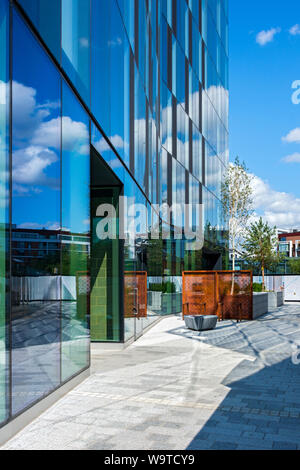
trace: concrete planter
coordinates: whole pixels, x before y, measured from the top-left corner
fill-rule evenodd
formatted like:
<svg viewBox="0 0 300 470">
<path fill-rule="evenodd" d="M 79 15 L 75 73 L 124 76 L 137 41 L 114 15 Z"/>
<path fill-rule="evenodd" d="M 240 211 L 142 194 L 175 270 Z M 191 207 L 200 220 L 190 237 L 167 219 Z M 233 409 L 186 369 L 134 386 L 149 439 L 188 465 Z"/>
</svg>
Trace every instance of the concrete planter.
<svg viewBox="0 0 300 470">
<path fill-rule="evenodd" d="M 284 294 L 281 290 L 280 292 L 268 292 L 268 309 L 269 311 L 275 308 L 277 308 L 283 305 L 284 303 Z"/>
<path fill-rule="evenodd" d="M 267 313 L 268 313 L 268 293 L 253 293 L 253 320 L 254 320 Z"/>
<path fill-rule="evenodd" d="M 161 311 L 162 292 L 150 291 L 148 291 L 148 306 L 149 310 L 154 311 L 152 312 L 157 312 Z"/>
<path fill-rule="evenodd" d="M 173 293 L 171 294 L 163 294 L 162 297 L 162 314 L 166 315 L 169 314 L 177 314 L 181 312 L 182 310 L 182 294 L 180 293 Z"/>
<path fill-rule="evenodd" d="M 283 306 L 284 304 L 284 299 L 285 295 L 284 291 L 279 291 L 281 292 L 277 292 L 277 307 Z"/>
<path fill-rule="evenodd" d="M 167 293 L 148 291 L 148 306 L 149 310 L 162 315 L 177 314 L 182 311 L 182 293 L 173 293 L 167 294 Z"/>
<path fill-rule="evenodd" d="M 259 317 L 283 305 L 284 303 L 284 292 L 281 291 L 279 292 L 253 293 L 253 318 L 254 320 Z"/>
</svg>

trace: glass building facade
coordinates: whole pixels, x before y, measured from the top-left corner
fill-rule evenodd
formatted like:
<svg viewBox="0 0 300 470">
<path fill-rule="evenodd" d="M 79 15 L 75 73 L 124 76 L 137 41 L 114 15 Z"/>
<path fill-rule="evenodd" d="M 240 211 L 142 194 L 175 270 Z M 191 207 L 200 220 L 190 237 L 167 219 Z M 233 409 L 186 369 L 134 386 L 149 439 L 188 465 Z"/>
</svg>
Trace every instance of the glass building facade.
<svg viewBox="0 0 300 470">
<path fill-rule="evenodd" d="M 89 367 L 91 342 L 126 342 L 137 338 L 162 315 L 181 312 L 181 275 L 183 270 L 226 268 L 225 229 L 220 203 L 221 181 L 228 159 L 228 0 L 0 0 L 0 343 L 0 427 Z M 189 250 L 185 240 L 176 239 L 176 229 L 187 224 L 186 215 L 178 220 L 165 218 L 162 212 L 151 212 L 151 205 L 171 205 L 203 204 L 204 246 L 198 250 Z M 128 204 L 140 204 L 146 207 L 146 216 L 140 217 L 134 233 L 126 227 L 120 196 L 125 196 Z M 105 216 L 99 209 L 103 204 L 114 208 L 109 221 L 116 234 L 115 239 L 101 239 L 97 231 Z M 196 211 L 190 209 L 188 224 L 195 228 L 198 222 Z M 148 236 L 154 226 L 159 227 L 160 237 Z M 167 230 L 171 235 L 166 239 L 162 236 Z"/>
</svg>

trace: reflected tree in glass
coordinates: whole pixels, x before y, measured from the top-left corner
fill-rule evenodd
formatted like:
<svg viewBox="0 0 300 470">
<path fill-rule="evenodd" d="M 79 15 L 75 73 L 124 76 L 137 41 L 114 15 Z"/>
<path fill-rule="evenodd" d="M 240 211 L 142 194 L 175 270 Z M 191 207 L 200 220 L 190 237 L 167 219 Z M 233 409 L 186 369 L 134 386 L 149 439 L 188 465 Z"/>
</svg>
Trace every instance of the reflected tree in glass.
<svg viewBox="0 0 300 470">
<path fill-rule="evenodd" d="M 89 366 L 89 331 L 88 324 L 90 289 L 90 201 L 89 197 L 90 177 L 90 152 L 89 121 L 87 116 L 67 85 L 63 84 L 62 149 L 62 275 L 62 380 L 64 381 Z"/>
</svg>

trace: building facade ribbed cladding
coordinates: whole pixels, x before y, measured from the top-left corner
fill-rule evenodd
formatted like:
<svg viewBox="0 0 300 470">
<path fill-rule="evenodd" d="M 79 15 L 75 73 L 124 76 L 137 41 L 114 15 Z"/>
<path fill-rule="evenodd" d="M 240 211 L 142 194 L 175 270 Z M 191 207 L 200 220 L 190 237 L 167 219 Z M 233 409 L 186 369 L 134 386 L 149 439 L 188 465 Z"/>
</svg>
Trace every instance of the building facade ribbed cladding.
<svg viewBox="0 0 300 470">
<path fill-rule="evenodd" d="M 220 204 L 221 178 L 228 161 L 228 9 L 226 0 L 0 0 L 0 175 L 1 181 L 0 228 L 0 423 L 4 424 L 81 372 L 89 367 L 90 335 L 94 341 L 123 342 L 137 337 L 162 314 L 169 313 L 180 304 L 180 277 L 183 270 L 222 268 L 224 261 L 225 231 Z M 133 202 L 145 204 L 150 212 L 150 205 L 204 203 L 205 246 L 200 251 L 187 251 L 183 240 L 143 240 L 139 237 L 99 245 L 93 238 L 99 218 L 96 213 L 98 203 L 112 201 L 119 216 L 118 197 L 121 193 Z M 140 318 L 124 314 L 124 280 L 130 273 L 148 277 L 148 315 Z M 150 217 L 140 222 L 139 233 L 148 233 L 156 221 L 163 232 L 167 220 Z M 198 223 L 193 212 L 192 225 Z"/>
</svg>

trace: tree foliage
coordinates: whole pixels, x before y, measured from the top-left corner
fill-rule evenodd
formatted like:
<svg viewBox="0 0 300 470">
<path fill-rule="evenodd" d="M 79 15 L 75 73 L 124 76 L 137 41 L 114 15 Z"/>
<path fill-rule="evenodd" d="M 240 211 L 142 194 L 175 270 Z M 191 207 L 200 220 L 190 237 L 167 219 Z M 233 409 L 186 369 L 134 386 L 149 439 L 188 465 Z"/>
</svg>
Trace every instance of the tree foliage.
<svg viewBox="0 0 300 470">
<path fill-rule="evenodd" d="M 281 262 L 281 256 L 278 252 L 278 241 L 276 227 L 269 227 L 271 226 L 260 217 L 259 221 L 254 222 L 246 229 L 244 242 L 242 244 L 243 254 L 248 263 L 259 267 L 263 277 L 263 290 L 265 287 L 265 270 L 267 269 L 272 270 L 274 266 Z"/>
<path fill-rule="evenodd" d="M 233 270 L 235 270 L 235 266 L 236 252 L 242 241 L 244 233 L 250 217 L 253 211 L 252 206 L 253 202 L 252 197 L 253 193 L 252 184 L 252 178 L 247 169 L 244 163 L 240 162 L 239 158 L 237 157 L 234 163 L 228 166 L 223 180 L 221 193 L 222 195 L 222 204 L 224 219 L 228 226 L 228 235 L 230 247 L 232 249 L 233 257 Z"/>
<path fill-rule="evenodd" d="M 300 259 L 289 259 L 288 262 L 289 273 L 291 274 L 298 275 L 300 274 Z"/>
</svg>

